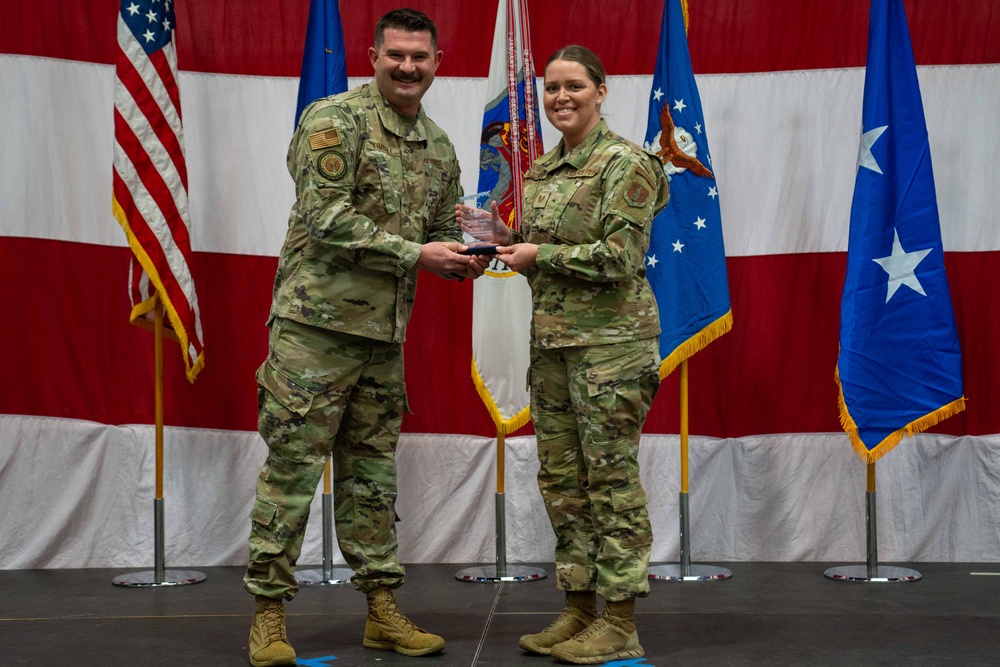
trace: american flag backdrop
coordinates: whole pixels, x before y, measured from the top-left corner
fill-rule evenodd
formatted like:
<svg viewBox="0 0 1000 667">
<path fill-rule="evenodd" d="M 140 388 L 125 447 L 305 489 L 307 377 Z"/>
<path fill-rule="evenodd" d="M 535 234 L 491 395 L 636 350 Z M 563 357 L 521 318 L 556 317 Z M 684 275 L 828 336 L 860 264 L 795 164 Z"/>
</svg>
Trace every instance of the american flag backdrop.
<svg viewBox="0 0 1000 667">
<path fill-rule="evenodd" d="M 830 433 L 842 438 L 834 380 L 852 193 L 855 179 L 867 39 L 868 3 L 787 3 L 782 0 L 700 0 L 691 3 L 688 41 L 704 117 L 701 129 L 711 135 L 712 172 L 718 177 L 733 327 L 692 359 L 690 417 L 700 435 L 735 439 L 749 434 Z M 113 122 L 118 0 L 88 0 L 85 11 L 65 12 L 57 0 L 36 0 L 34 14 L 53 17 L 51 22 L 30 21 L 30 12 L 4 14 L 0 25 L 0 273 L 2 312 L 19 314 L 18 326 L 0 326 L 0 364 L 14 380 L 0 395 L 0 414 L 29 414 L 107 424 L 147 423 L 153 413 L 146 362 L 150 336 L 137 336 L 121 315 L 121 283 L 131 252 L 106 212 L 112 195 Z M 188 263 L 197 281 L 204 335 L 213 342 L 210 361 L 193 387 L 184 386 L 180 364 L 165 367 L 168 424 L 223 432 L 254 431 L 257 417 L 254 372 L 267 351 L 266 322 L 276 265 L 295 191 L 285 165 L 310 4 L 223 0 L 176 3 L 178 56 L 194 252 Z M 990 280 L 1000 248 L 1000 194 L 992 168 L 1000 159 L 995 109 L 1000 107 L 1000 41 L 991 38 L 1000 19 L 977 4 L 906 2 L 931 145 L 947 268 L 962 349 L 967 411 L 939 425 L 946 433 L 1000 433 L 997 375 L 1000 371 L 1000 296 Z M 423 275 L 408 336 L 407 377 L 411 386 L 404 432 L 496 435 L 496 427 L 469 377 L 474 281 L 458 284 Z M 634 142 L 644 141 L 665 0 L 635 0 L 609 13 L 606 0 L 579 0 L 568 15 L 560 4 L 529 0 L 535 73 L 555 49 L 576 41 L 595 49 L 609 71 L 608 125 Z M 480 142 L 498 1 L 422 0 L 413 4 L 437 20 L 444 61 L 424 101 L 430 116 L 450 135 L 460 158 L 465 193 L 478 193 Z M 378 16 L 397 5 L 387 0 L 341 6 L 349 86 L 371 80 L 367 51 Z M 646 422 L 646 433 L 671 433 L 678 427 L 678 385 L 666 381 Z M 554 146 L 559 134 L 542 118 L 543 143 Z M 52 322 L 83 322 L 68 336 Z M 94 392 L 93 377 L 108 389 Z"/>
<path fill-rule="evenodd" d="M 190 268 L 191 245 L 189 236 L 188 177 L 184 154 L 180 98 L 177 81 L 176 51 L 173 39 L 176 22 L 172 0 L 122 0 L 118 18 L 114 100 L 114 165 L 112 207 L 114 215 L 125 231 L 133 254 L 130 265 L 128 287 L 132 307 L 130 320 L 141 325 L 161 300 L 182 350 L 188 379 L 192 381 L 204 364 L 203 337 L 196 290 Z"/>
</svg>

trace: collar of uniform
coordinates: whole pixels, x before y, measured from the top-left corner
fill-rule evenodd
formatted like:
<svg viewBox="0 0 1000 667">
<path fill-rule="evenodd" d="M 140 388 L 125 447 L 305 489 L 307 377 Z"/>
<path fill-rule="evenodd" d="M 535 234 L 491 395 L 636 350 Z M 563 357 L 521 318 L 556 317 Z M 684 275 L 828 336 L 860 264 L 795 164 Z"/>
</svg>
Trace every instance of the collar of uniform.
<svg viewBox="0 0 1000 667">
<path fill-rule="evenodd" d="M 610 131 L 605 120 L 601 118 L 599 122 L 588 134 L 583 141 L 567 154 L 565 154 L 565 144 L 562 138 L 556 150 L 552 152 L 552 157 L 543 167 L 549 172 L 566 163 L 577 169 L 584 167 L 587 163 L 600 138 Z"/>
<path fill-rule="evenodd" d="M 383 126 L 389 131 L 407 141 L 426 141 L 426 133 L 423 121 L 425 115 L 422 105 L 418 106 L 418 111 L 412 126 L 408 129 L 403 115 L 392 106 L 383 96 L 376 83 L 372 82 L 369 86 L 368 93 L 372 100 L 380 117 Z"/>
</svg>

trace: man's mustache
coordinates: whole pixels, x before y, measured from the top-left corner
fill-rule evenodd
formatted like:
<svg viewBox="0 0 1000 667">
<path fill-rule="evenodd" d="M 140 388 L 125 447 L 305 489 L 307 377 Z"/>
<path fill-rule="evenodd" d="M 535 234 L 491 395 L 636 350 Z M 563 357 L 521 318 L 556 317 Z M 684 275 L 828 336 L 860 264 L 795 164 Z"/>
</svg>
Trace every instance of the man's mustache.
<svg viewBox="0 0 1000 667">
<path fill-rule="evenodd" d="M 410 74 L 406 74 L 402 72 L 396 71 L 391 76 L 392 79 L 401 82 L 410 83 L 422 81 L 423 77 L 420 73 L 416 72 Z"/>
</svg>

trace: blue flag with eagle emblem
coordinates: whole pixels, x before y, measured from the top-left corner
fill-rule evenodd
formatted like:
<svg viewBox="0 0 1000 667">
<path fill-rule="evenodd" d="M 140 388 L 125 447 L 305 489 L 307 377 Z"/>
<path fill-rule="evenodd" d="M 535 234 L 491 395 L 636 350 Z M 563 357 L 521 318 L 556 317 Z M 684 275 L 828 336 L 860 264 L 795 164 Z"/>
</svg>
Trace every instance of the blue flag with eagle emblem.
<svg viewBox="0 0 1000 667">
<path fill-rule="evenodd" d="M 872 0 L 857 175 L 851 211 L 846 277 L 841 306 L 840 349 L 836 375 L 840 390 L 840 418 L 858 455 L 867 462 L 874 462 L 907 436 L 923 430 L 964 409 L 960 350 L 946 273 L 929 144 L 912 47 L 902 0 Z"/>
<path fill-rule="evenodd" d="M 296 126 L 303 110 L 312 102 L 323 97 L 346 91 L 348 86 L 343 31 L 340 14 L 338 0 L 311 0 L 295 115 Z"/>
<path fill-rule="evenodd" d="M 660 376 L 665 378 L 683 361 L 731 329 L 732 323 L 718 187 L 713 173 L 701 103 L 689 55 L 683 10 L 679 0 L 666 0 L 657 58 L 650 95 L 648 122 L 644 146 L 659 155 L 669 182 L 670 198 L 668 205 L 654 220 L 647 260 L 647 277 L 657 298 L 661 325 L 659 344 L 662 361 Z"/>
</svg>

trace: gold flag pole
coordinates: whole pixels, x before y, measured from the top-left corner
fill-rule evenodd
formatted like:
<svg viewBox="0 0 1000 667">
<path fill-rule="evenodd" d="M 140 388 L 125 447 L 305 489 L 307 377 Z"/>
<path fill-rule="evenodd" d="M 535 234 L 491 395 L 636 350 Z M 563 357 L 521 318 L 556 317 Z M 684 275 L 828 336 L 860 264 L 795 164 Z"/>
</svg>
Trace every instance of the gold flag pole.
<svg viewBox="0 0 1000 667">
<path fill-rule="evenodd" d="M 505 433 L 498 425 L 497 429 L 496 466 L 495 521 L 496 529 L 496 564 L 494 568 L 479 566 L 460 569 L 455 575 L 457 580 L 477 583 L 498 582 L 517 582 L 536 581 L 546 578 L 547 574 L 544 569 L 531 566 L 516 566 L 508 567 L 506 556 L 505 488 Z"/>
<path fill-rule="evenodd" d="M 512 173 L 514 220 L 519 220 L 521 213 L 521 186 L 525 171 L 520 164 L 523 157 L 526 161 L 523 166 L 529 166 L 536 153 L 534 110 L 537 100 L 534 90 L 535 74 L 532 64 L 526 2 L 513 0 L 500 0 L 497 6 L 497 17 L 495 25 L 494 46 L 502 48 L 504 28 L 506 33 L 507 77 L 507 102 L 509 106 L 509 127 L 513 152 L 508 163 Z M 547 576 L 543 569 L 525 566 L 508 567 L 506 557 L 505 497 L 504 492 L 505 440 L 508 427 L 512 431 L 519 427 L 505 421 L 498 408 L 495 414 L 491 411 L 496 427 L 497 444 L 495 514 L 496 530 L 496 568 L 480 567 L 464 568 L 455 574 L 457 580 L 473 582 L 518 582 L 540 580 Z M 526 134 L 520 136 L 520 111 L 521 101 L 525 112 Z M 520 100 L 517 85 L 518 80 L 523 84 L 524 97 Z M 483 383 L 480 394 L 485 398 L 488 393 Z M 473 373 L 476 378 L 476 366 L 473 358 Z M 493 63 L 491 63 L 490 80 L 493 76 Z M 487 109 L 493 103 L 488 100 Z"/>
<path fill-rule="evenodd" d="M 679 508 L 680 539 L 679 543 L 680 561 L 678 565 L 670 564 L 648 567 L 648 577 L 652 580 L 675 581 L 721 581 L 732 577 L 732 573 L 729 569 L 711 565 L 691 565 L 690 554 L 689 475 L 689 377 L 688 360 L 684 359 L 679 365 L 680 375 L 680 479 Z"/>
<path fill-rule="evenodd" d="M 154 587 L 184 585 L 198 583 L 206 579 L 206 575 L 198 571 L 165 569 L 165 545 L 163 476 L 164 456 L 163 342 L 165 336 L 164 323 L 164 309 L 162 301 L 158 294 L 155 298 L 154 321 L 154 429 L 155 452 L 154 535 L 154 570 L 127 574 L 116 577 L 111 581 L 114 585 L 128 587 Z"/>
<path fill-rule="evenodd" d="M 505 434 L 498 428 L 497 433 L 496 494 L 495 516 L 496 524 L 496 573 L 501 579 L 507 575 L 504 502 L 505 496 Z"/>
<path fill-rule="evenodd" d="M 154 523 L 155 536 L 154 541 L 154 561 L 155 583 L 162 583 L 165 577 L 165 560 L 162 547 L 164 534 L 163 517 L 163 434 L 164 412 L 163 389 L 163 334 L 164 330 L 162 301 L 157 297 L 155 312 L 154 339 L 154 398 L 155 484 L 154 507 L 155 514 Z"/>
<path fill-rule="evenodd" d="M 836 581 L 887 583 L 901 583 L 917 581 L 922 578 L 921 573 L 913 569 L 890 566 L 882 566 L 878 565 L 877 546 L 876 491 L 876 463 L 870 460 L 867 464 L 866 497 L 866 512 L 867 562 L 865 566 L 839 566 L 830 568 L 823 573 L 826 578 Z"/>
<path fill-rule="evenodd" d="M 323 560 L 321 569 L 311 569 L 297 570 L 295 575 L 298 582 L 303 585 L 337 585 L 349 583 L 353 570 L 348 567 L 333 568 L 333 543 L 334 531 L 331 526 L 334 519 L 332 508 L 332 456 L 327 458 L 323 476 L 322 511 L 322 540 Z"/>
</svg>

